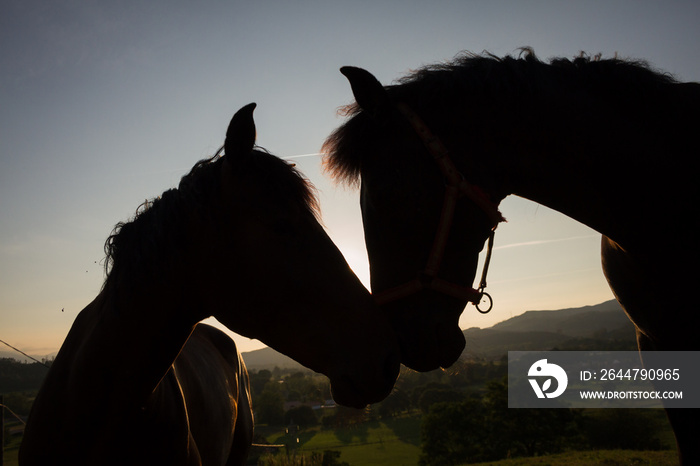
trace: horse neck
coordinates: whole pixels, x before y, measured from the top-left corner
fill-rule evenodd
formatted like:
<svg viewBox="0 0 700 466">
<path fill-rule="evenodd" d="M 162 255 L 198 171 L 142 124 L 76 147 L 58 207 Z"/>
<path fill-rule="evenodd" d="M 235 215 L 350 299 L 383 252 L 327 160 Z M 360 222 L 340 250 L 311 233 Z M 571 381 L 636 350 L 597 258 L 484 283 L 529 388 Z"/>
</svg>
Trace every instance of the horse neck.
<svg viewBox="0 0 700 466">
<path fill-rule="evenodd" d="M 699 99 L 673 99 L 669 96 L 666 108 L 650 105 L 650 110 L 618 108 L 585 95 L 579 99 L 560 97 L 534 103 L 518 118 L 517 114 L 507 124 L 489 152 L 495 154 L 482 169 L 503 195 L 514 194 L 545 205 L 585 224 L 630 249 L 642 247 L 639 243 L 644 241 L 641 231 L 657 237 L 670 225 L 680 221 L 694 185 L 690 170 L 677 170 L 687 162 L 688 154 L 697 153 L 698 143 L 693 140 L 691 109 L 697 107 Z"/>
<path fill-rule="evenodd" d="M 121 417 L 137 412 L 146 407 L 152 394 L 178 355 L 198 321 L 188 316 L 189 300 L 172 291 L 178 287 L 157 286 L 146 292 L 139 289 L 122 289 L 113 281 L 109 281 L 99 296 L 78 315 L 47 377 L 40 395 L 44 404 L 58 404 L 70 419 L 82 420 L 94 418 L 94 413 L 101 412 L 99 419 L 114 422 Z M 54 405 L 49 411 L 56 410 Z"/>
</svg>

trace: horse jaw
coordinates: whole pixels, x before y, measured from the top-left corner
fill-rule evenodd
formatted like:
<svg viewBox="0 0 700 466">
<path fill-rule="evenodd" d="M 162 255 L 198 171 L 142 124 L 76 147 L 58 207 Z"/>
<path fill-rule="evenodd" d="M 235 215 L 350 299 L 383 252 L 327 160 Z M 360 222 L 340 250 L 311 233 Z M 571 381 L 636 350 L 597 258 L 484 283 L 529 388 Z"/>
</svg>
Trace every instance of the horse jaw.
<svg viewBox="0 0 700 466">
<path fill-rule="evenodd" d="M 370 404 L 377 403 L 388 397 L 392 390 L 395 382 L 399 374 L 400 363 L 398 356 L 395 358 L 387 358 L 384 363 L 383 368 L 383 374 L 377 374 L 375 379 L 382 379 L 386 381 L 383 385 L 383 387 L 379 387 L 375 381 L 371 380 L 362 381 L 350 371 L 344 374 L 341 372 L 334 371 L 328 375 L 330 381 L 332 394 L 333 398 L 338 404 L 352 408 L 361 409 Z"/>
<path fill-rule="evenodd" d="M 393 327 L 398 337 L 403 364 L 412 369 L 421 372 L 431 371 L 440 368 L 447 368 L 454 364 L 460 357 L 465 347 L 466 343 L 463 333 L 459 326 L 459 317 L 464 306 L 453 299 L 432 292 L 426 291 L 412 298 L 410 303 L 404 302 L 398 302 L 393 305 L 387 305 L 386 310 L 390 316 Z"/>
</svg>

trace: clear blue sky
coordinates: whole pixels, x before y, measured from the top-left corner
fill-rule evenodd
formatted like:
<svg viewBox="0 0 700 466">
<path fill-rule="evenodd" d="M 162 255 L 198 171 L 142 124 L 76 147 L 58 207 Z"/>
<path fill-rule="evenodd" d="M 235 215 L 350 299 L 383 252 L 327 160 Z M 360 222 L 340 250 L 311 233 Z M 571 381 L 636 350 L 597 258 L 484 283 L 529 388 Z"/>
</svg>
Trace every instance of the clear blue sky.
<svg viewBox="0 0 700 466">
<path fill-rule="evenodd" d="M 353 99 L 348 85 L 337 69 L 345 64 L 366 67 L 385 84 L 424 64 L 450 59 L 462 50 L 508 54 L 523 46 L 532 46 L 541 58 L 575 55 L 582 51 L 643 59 L 685 81 L 700 81 L 700 2 L 600 1 L 381 1 L 217 2 L 163 1 L 93 2 L 4 0 L 0 5 L 0 338 L 33 354 L 44 355 L 57 350 L 77 313 L 97 295 L 103 280 L 103 242 L 116 222 L 130 218 L 139 204 L 173 186 L 197 160 L 212 154 L 221 143 L 230 117 L 241 105 L 257 101 L 258 143 L 283 158 L 317 152 L 329 132 L 342 122 L 335 110 Z M 510 222 L 500 226 L 488 285 L 496 308 L 486 317 L 469 308 L 461 320 L 462 327 L 485 327 L 530 309 L 552 309 L 598 303 L 613 298 L 601 273 L 598 234 L 551 210 L 517 198 L 506 198 L 501 209 Z M 369 283 L 356 193 L 334 185 L 320 173 L 318 157 L 296 158 L 298 165 L 320 189 L 325 225 L 358 274 Z M 261 343 L 236 336 L 241 350 L 259 348 Z"/>
</svg>

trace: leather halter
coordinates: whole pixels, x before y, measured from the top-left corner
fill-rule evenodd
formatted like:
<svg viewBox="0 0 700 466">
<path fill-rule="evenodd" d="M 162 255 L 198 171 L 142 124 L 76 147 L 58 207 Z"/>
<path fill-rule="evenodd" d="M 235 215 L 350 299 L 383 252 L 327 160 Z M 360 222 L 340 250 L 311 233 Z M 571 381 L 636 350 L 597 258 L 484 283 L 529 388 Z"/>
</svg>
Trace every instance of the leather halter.
<svg viewBox="0 0 700 466">
<path fill-rule="evenodd" d="M 375 301 L 379 304 L 385 304 L 406 297 L 424 290 L 431 290 L 474 303 L 479 312 L 486 313 L 491 310 L 493 302 L 490 296 L 484 292 L 486 285 L 486 277 L 490 261 L 494 238 L 495 230 L 499 223 L 505 221 L 498 208 L 481 188 L 466 181 L 453 163 L 445 146 L 429 129 L 416 113 L 406 103 L 398 103 L 397 108 L 409 122 L 439 166 L 445 181 L 445 196 L 438 226 L 432 248 L 425 267 L 420 273 L 418 278 L 392 288 L 375 293 Z M 473 288 L 453 283 L 437 277 L 454 216 L 457 199 L 467 197 L 484 211 L 492 225 L 491 232 L 489 236 L 487 254 L 478 290 Z M 479 305 L 485 296 L 489 300 L 488 309 L 480 310 Z"/>
</svg>

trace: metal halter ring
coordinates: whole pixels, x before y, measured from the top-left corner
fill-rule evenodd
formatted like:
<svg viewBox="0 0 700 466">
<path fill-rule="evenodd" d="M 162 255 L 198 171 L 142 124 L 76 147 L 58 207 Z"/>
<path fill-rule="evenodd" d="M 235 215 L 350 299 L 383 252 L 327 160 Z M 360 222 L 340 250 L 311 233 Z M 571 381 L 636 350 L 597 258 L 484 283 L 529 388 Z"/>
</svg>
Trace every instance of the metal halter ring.
<svg viewBox="0 0 700 466">
<path fill-rule="evenodd" d="M 481 300 L 477 303 L 474 303 L 475 307 L 476 307 L 477 311 L 483 314 L 490 312 L 493 306 L 493 301 L 491 297 L 488 293 L 484 292 L 482 292 Z M 488 308 L 484 310 L 482 310 L 479 306 L 484 298 L 484 297 L 488 299 Z"/>
</svg>

